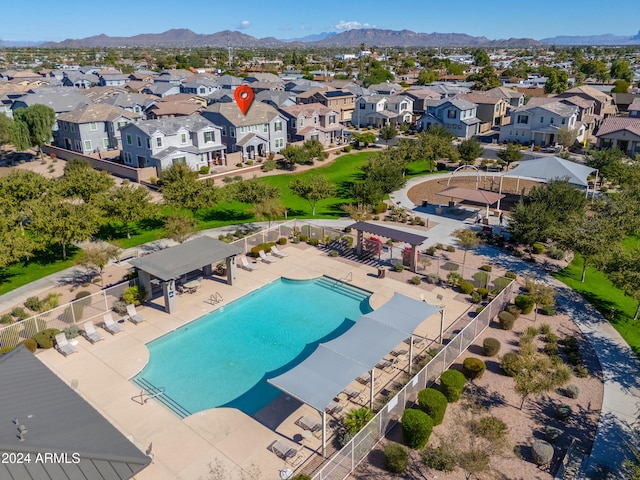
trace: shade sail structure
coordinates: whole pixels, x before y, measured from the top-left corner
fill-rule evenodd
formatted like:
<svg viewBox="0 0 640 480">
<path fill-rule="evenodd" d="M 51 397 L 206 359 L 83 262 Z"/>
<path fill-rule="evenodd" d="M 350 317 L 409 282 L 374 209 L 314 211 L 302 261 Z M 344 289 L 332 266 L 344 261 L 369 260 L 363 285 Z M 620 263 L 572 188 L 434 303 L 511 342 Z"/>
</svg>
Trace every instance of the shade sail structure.
<svg viewBox="0 0 640 480">
<path fill-rule="evenodd" d="M 391 239 L 411 245 L 419 245 L 423 242 L 428 239 L 428 237 L 385 226 L 367 222 L 361 222 L 357 222 L 349 226 L 350 228 Z"/>
<path fill-rule="evenodd" d="M 460 187 L 450 187 L 437 193 L 438 196 L 442 196 L 460 199 L 474 202 L 482 204 L 491 205 L 498 202 L 501 199 L 505 197 L 505 195 L 484 190 L 479 190 Z"/>
<path fill-rule="evenodd" d="M 349 335 L 343 335 L 323 345 L 325 347 L 343 355 L 363 365 L 361 374 L 367 370 L 371 370 L 393 347 L 401 342 L 409 336 L 405 333 L 369 318 L 363 315 L 349 331 Z"/>
<path fill-rule="evenodd" d="M 574 162 L 569 161 L 555 156 L 549 156 L 521 162 L 516 168 L 504 174 L 505 177 L 527 177 L 537 179 L 546 182 L 556 179 L 568 179 L 569 183 L 584 187 L 588 187 L 587 179 L 590 174 L 596 171 L 596 169 Z"/>
<path fill-rule="evenodd" d="M 361 317 L 371 319 L 404 333 L 404 338 L 410 337 L 418 326 L 429 317 L 440 310 L 440 307 L 429 304 L 398 293 L 394 293 L 393 297 L 387 302 L 379 308 Z M 388 351 L 390 351 L 398 342 L 393 343 L 394 339 L 388 339 L 392 344 Z"/>
<path fill-rule="evenodd" d="M 179 245 L 132 260 L 129 263 L 157 278 L 166 281 L 177 279 L 189 272 L 200 269 L 204 266 L 212 264 L 241 253 L 242 249 L 237 246 L 228 244 L 207 236 L 202 236 Z"/>
<path fill-rule="evenodd" d="M 272 385 L 320 411 L 324 411 L 333 398 L 356 378 L 366 371 L 366 366 L 328 348 L 321 344 L 309 357 L 292 369 L 285 373 L 267 380 Z"/>
</svg>

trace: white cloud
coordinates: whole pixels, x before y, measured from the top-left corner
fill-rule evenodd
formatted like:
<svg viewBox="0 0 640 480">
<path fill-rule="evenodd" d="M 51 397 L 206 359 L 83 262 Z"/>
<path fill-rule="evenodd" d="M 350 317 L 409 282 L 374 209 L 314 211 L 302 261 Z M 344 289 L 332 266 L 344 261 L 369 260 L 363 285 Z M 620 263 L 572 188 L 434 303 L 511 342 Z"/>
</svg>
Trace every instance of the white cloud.
<svg viewBox="0 0 640 480">
<path fill-rule="evenodd" d="M 248 29 L 250 26 L 251 28 L 251 22 L 247 20 L 245 20 L 241 22 L 240 23 L 236 28 L 239 30 L 241 30 Z"/>
<path fill-rule="evenodd" d="M 345 31 L 355 29 L 371 28 L 373 26 L 367 23 L 362 23 L 355 21 L 346 21 L 342 20 L 337 24 L 333 26 L 339 31 Z"/>
</svg>

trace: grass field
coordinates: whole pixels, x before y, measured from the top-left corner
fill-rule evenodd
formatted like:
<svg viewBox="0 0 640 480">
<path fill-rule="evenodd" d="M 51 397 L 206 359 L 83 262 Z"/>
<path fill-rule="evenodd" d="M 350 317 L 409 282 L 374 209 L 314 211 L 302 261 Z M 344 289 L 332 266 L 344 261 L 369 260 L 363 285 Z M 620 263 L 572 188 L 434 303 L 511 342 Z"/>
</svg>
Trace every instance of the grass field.
<svg viewBox="0 0 640 480">
<path fill-rule="evenodd" d="M 640 355 L 640 329 L 638 323 L 633 320 L 638 302 L 615 287 L 604 273 L 588 266 L 584 284 L 580 281 L 583 265 L 583 258 L 577 253 L 572 263 L 553 276 L 580 294 L 603 314 L 608 319 L 612 309 L 615 309 L 615 315 L 612 324 L 639 357 Z M 623 244 L 627 244 L 631 240 L 627 239 Z"/>
</svg>

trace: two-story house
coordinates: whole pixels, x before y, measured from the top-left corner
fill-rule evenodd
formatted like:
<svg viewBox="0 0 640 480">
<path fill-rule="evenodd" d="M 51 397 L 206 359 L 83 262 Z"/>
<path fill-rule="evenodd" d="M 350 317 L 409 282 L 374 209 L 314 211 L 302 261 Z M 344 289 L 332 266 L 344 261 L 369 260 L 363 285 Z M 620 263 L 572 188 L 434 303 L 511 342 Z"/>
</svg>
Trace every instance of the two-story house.
<svg viewBox="0 0 640 480">
<path fill-rule="evenodd" d="M 594 114 L 596 117 L 596 127 L 608 116 L 616 115 L 618 111 L 613 99 L 613 97 L 589 85 L 584 85 L 572 88 L 560 94 L 556 95 L 556 99 L 565 98 L 574 96 L 578 96 L 585 99 L 594 101 Z"/>
<path fill-rule="evenodd" d="M 560 101 L 537 106 L 524 106 L 514 110 L 509 124 L 502 126 L 499 137 L 499 142 L 512 142 L 542 146 L 556 145 L 558 138 L 558 131 L 562 128 L 577 130 L 577 140 L 581 142 L 584 138 L 584 125 L 577 120 L 578 112 L 578 107 L 564 104 Z"/>
<path fill-rule="evenodd" d="M 496 87 L 485 92 L 487 95 L 501 98 L 507 102 L 512 108 L 517 108 L 523 106 L 525 103 L 525 94 L 517 90 L 506 87 Z"/>
<path fill-rule="evenodd" d="M 445 128 L 455 136 L 461 138 L 468 139 L 478 134 L 481 121 L 477 117 L 477 104 L 457 98 L 444 98 L 439 100 L 431 100 L 427 102 L 427 111 L 418 119 L 417 124 L 419 130 L 427 131 L 431 126 L 439 125 Z"/>
<path fill-rule="evenodd" d="M 477 105 L 477 111 L 476 115 L 482 122 L 481 132 L 487 131 L 496 126 L 500 126 L 508 123 L 507 108 L 509 104 L 504 99 L 497 96 L 491 96 L 481 92 L 472 92 L 467 94 L 459 95 L 457 97 Z"/>
<path fill-rule="evenodd" d="M 142 119 L 146 119 L 146 110 L 160 100 L 156 97 L 132 93 L 119 93 L 119 94 L 97 99 L 96 98 L 95 103 L 109 104 L 127 111 L 141 115 Z"/>
<path fill-rule="evenodd" d="M 211 94 L 216 91 L 220 90 L 222 87 L 212 80 L 205 78 L 197 78 L 181 84 L 180 89 L 181 93 L 196 95 L 203 97 L 207 96 Z"/>
<path fill-rule="evenodd" d="M 323 89 L 315 89 L 310 95 L 299 95 L 297 98 L 297 103 L 319 103 L 327 107 L 339 112 L 339 121 L 343 123 L 351 121 L 355 106 L 356 96 L 348 90 L 338 89 Z"/>
<path fill-rule="evenodd" d="M 317 140 L 325 147 L 331 144 L 338 144 L 342 142 L 342 133 L 343 127 L 339 121 L 339 115 L 337 111 L 324 106 L 318 103 L 313 104 L 297 105 L 286 107 L 282 107 L 278 110 L 287 118 L 287 130 L 288 142 L 294 142 L 310 140 Z"/>
<path fill-rule="evenodd" d="M 356 104 L 356 108 L 352 116 L 351 123 L 358 127 L 374 126 L 378 128 L 387 125 L 394 125 L 413 122 L 413 99 L 406 95 L 379 95 L 375 94 L 358 98 Z"/>
<path fill-rule="evenodd" d="M 106 73 L 100 75 L 98 85 L 101 86 L 122 86 L 128 83 L 129 79 L 128 75 L 120 73 Z"/>
<path fill-rule="evenodd" d="M 622 117 L 612 116 L 605 118 L 595 134 L 597 141 L 597 147 L 601 149 L 612 148 L 616 148 L 622 151 L 627 155 L 633 158 L 640 154 L 640 115 L 637 114 L 640 112 L 640 104 L 634 107 L 635 102 L 629 106 L 629 117 Z"/>
<path fill-rule="evenodd" d="M 149 166 L 155 166 L 159 177 L 163 169 L 167 168 L 173 164 L 180 163 L 187 165 L 191 169 L 197 171 L 203 166 L 226 165 L 225 147 L 222 143 L 221 128 L 199 115 L 194 116 L 170 118 L 143 121 L 126 125 L 121 129 L 122 143 L 122 154 L 125 165 L 142 168 Z"/>
<path fill-rule="evenodd" d="M 287 144 L 287 118 L 271 106 L 261 102 L 254 102 L 244 115 L 236 103 L 214 103 L 201 112 L 201 115 L 222 128 L 222 141 L 226 147 L 228 153 L 241 152 L 243 161 L 257 157 L 255 156 L 266 157 L 270 152 L 279 153 Z"/>
<path fill-rule="evenodd" d="M 110 150 L 119 149 L 121 145 L 120 128 L 139 119 L 141 115 L 129 112 L 108 104 L 92 104 L 69 112 L 63 113 L 58 116 L 58 130 L 54 140 L 58 147 L 85 154 Z"/>
</svg>

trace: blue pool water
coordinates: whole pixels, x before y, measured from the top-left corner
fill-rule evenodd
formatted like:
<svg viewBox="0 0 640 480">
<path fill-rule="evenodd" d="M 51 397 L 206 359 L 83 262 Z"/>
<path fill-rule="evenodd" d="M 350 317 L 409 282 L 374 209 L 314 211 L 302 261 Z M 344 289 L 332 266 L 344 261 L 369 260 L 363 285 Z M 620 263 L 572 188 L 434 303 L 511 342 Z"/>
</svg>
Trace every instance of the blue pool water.
<svg viewBox="0 0 640 480">
<path fill-rule="evenodd" d="M 199 411 L 221 406 L 235 408 L 252 415 L 282 393 L 265 380 L 285 372 L 309 356 L 319 344 L 338 337 L 350 328 L 360 316 L 371 311 L 368 292 L 323 277 L 308 281 L 278 280 L 175 331 L 147 344 L 150 354 L 149 364 L 132 381 L 144 388 L 164 388 L 164 394 L 157 397 L 177 414 L 184 417 Z"/>
</svg>

